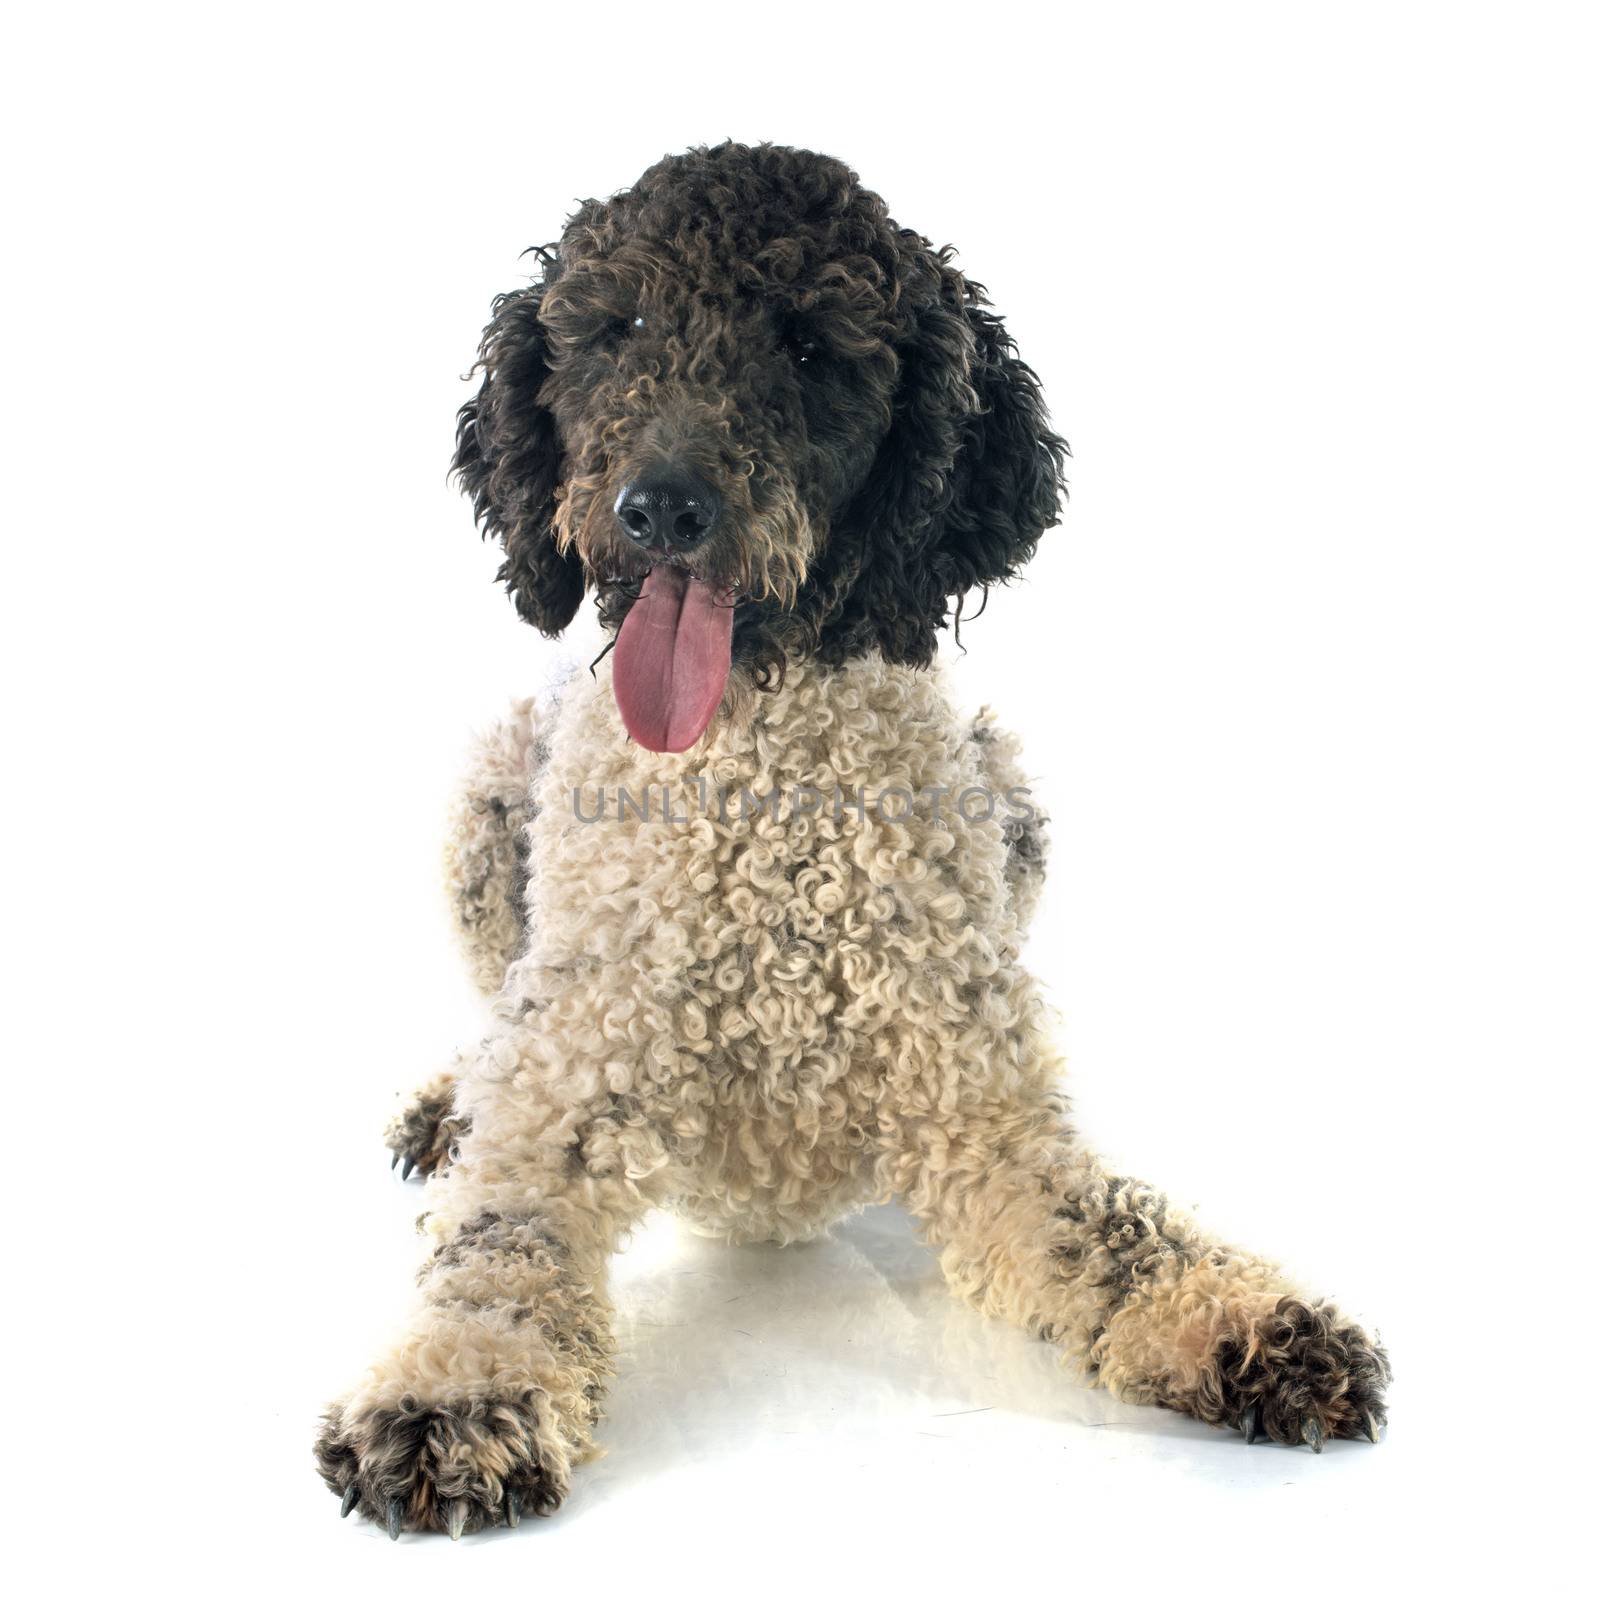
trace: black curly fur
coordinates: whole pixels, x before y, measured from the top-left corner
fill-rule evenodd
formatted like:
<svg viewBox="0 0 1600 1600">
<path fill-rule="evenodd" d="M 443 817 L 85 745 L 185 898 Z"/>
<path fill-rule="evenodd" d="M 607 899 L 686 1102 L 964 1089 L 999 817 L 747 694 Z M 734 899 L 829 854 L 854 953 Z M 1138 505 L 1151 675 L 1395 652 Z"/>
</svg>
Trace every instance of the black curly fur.
<svg viewBox="0 0 1600 1600">
<path fill-rule="evenodd" d="M 315 1450 L 318 1471 L 329 1488 L 373 1521 L 391 1526 L 446 1531 L 451 1507 L 460 1506 L 457 1533 L 514 1521 L 523 1513 L 546 1516 L 560 1505 L 568 1489 L 566 1474 L 542 1463 L 533 1442 L 540 1431 L 542 1396 L 533 1390 L 521 1395 L 462 1401 L 446 1407 L 425 1405 L 407 1396 L 398 1407 L 352 1416 L 335 1407 L 327 1413 Z M 505 1468 L 487 1471 L 481 1464 L 487 1460 Z"/>
<path fill-rule="evenodd" d="M 1260 1430 L 1280 1444 L 1297 1445 L 1308 1440 L 1307 1423 L 1316 1425 L 1315 1443 L 1324 1438 L 1375 1438 L 1387 1417 L 1383 1396 L 1392 1371 L 1385 1350 L 1328 1302 L 1309 1303 L 1287 1296 L 1253 1325 L 1248 1340 L 1234 1335 L 1218 1341 L 1195 1391 L 1167 1398 L 1167 1402 L 1215 1425 Z"/>
<path fill-rule="evenodd" d="M 405 1170 L 407 1177 L 414 1170 L 426 1177 L 445 1169 L 452 1161 L 457 1144 L 470 1128 L 470 1119 L 455 1112 L 453 1100 L 449 1096 L 424 1092 L 417 1095 L 391 1123 L 384 1141 L 397 1162 L 403 1159 L 407 1164 Z"/>
<path fill-rule="evenodd" d="M 497 575 L 511 593 L 520 616 L 551 637 L 559 633 L 573 618 L 586 587 L 578 558 L 558 552 L 549 533 L 555 494 L 560 480 L 562 452 L 551 415 L 538 400 L 549 373 L 538 315 L 541 294 L 537 288 L 498 296 L 480 348 L 479 363 L 486 375 L 477 398 L 459 412 L 453 469 L 472 500 L 478 522 L 500 538 L 506 557 Z M 542 250 L 538 255 L 549 267 L 555 259 Z"/>
<path fill-rule="evenodd" d="M 1050 429 L 1038 386 L 982 291 L 922 236 L 900 227 L 843 163 L 802 150 L 729 143 L 661 160 L 625 193 L 581 205 L 556 244 L 538 251 L 538 281 L 497 301 L 480 350 L 481 389 L 460 413 L 454 469 L 482 527 L 504 544 L 502 577 L 523 617 L 550 636 L 572 621 L 586 588 L 597 589 L 604 624 L 617 627 L 637 594 L 641 558 L 612 526 L 614 492 L 642 464 L 670 453 L 713 479 L 732 511 L 702 574 L 741 584 L 733 656 L 760 685 L 778 681 L 788 660 L 805 654 L 836 662 L 876 647 L 891 661 L 926 665 L 962 596 L 1014 576 L 1058 514 L 1066 445 Z M 797 592 L 764 594 L 760 581 L 789 555 L 804 557 Z M 805 552 L 763 547 L 762 528 L 781 545 L 798 525 L 810 530 Z"/>
</svg>

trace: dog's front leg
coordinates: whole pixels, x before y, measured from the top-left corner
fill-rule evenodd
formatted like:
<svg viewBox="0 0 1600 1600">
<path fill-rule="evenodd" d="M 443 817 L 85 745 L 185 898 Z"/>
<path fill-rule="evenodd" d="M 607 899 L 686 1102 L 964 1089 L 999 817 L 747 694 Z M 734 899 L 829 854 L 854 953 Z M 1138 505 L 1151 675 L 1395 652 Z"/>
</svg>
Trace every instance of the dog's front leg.
<svg viewBox="0 0 1600 1600">
<path fill-rule="evenodd" d="M 1217 1424 L 1320 1450 L 1328 1437 L 1379 1437 L 1389 1370 L 1386 1354 L 1370 1335 L 1324 1300 L 1306 1297 L 1266 1261 L 1209 1239 L 1150 1186 L 1111 1172 L 1073 1135 L 1060 1097 L 1040 1087 L 1020 1087 L 1038 1077 L 1027 1072 L 1003 1094 L 964 1101 L 959 1109 L 892 1118 L 888 1179 L 941 1253 L 951 1287 L 992 1315 L 1003 1317 L 1060 1346 L 1092 1378 L 1128 1401 L 1162 1404 Z M 1029 1051 L 996 1040 L 991 1062 L 1026 1059 Z"/>
<path fill-rule="evenodd" d="M 511 1037 L 490 1044 L 457 1091 L 472 1115 L 455 1164 L 429 1187 L 427 1227 L 435 1245 L 420 1274 L 421 1297 L 401 1338 L 325 1416 L 316 1451 L 319 1470 L 347 1512 L 357 1507 L 396 1536 L 402 1527 L 460 1532 L 550 1511 L 565 1497 L 572 1467 L 588 1453 L 612 1359 L 611 1315 L 604 1284 L 607 1261 L 625 1231 L 652 1203 L 639 1173 L 659 1166 L 618 1124 L 613 1097 L 577 1062 L 564 1072 L 540 1058 L 549 1051 Z"/>
</svg>

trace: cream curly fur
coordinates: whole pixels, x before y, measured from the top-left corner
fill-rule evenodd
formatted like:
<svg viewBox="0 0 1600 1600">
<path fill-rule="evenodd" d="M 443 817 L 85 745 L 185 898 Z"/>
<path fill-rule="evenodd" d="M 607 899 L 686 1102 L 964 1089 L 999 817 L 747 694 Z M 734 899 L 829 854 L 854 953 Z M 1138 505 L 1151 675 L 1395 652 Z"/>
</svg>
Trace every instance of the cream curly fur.
<svg viewBox="0 0 1600 1600">
<path fill-rule="evenodd" d="M 499 989 L 508 965 L 521 950 L 524 934 L 523 893 L 526 880 L 526 829 L 532 813 L 531 779 L 543 761 L 536 725 L 536 702 L 530 698 L 514 702 L 508 717 L 479 736 L 471 753 L 466 776 L 452 807 L 445 848 L 445 881 L 454 927 L 474 983 L 490 997 Z"/>
<path fill-rule="evenodd" d="M 1017 951 L 1037 894 L 1043 842 L 1000 815 L 969 822 L 952 803 L 899 817 L 853 811 L 721 817 L 695 803 L 702 782 L 710 792 L 1008 790 L 1023 780 L 1015 741 L 955 711 L 943 675 L 866 657 L 835 668 L 796 662 L 779 691 L 746 699 L 686 755 L 655 755 L 626 739 L 605 675 L 579 677 L 537 725 L 528 705 L 481 744 L 453 836 L 451 878 L 472 971 L 485 983 L 500 975 L 491 1036 L 463 1058 L 454 1093 L 457 1159 L 429 1183 L 422 1295 L 409 1331 L 330 1415 L 319 1452 L 325 1477 L 369 1509 L 427 1527 L 496 1521 L 523 1504 L 554 1505 L 589 1446 L 611 1358 L 605 1263 L 630 1225 L 660 1205 L 727 1239 L 800 1240 L 865 1202 L 898 1197 L 937 1247 L 952 1288 L 979 1306 L 1041 1335 L 1113 1392 L 1285 1438 L 1376 1430 L 1383 1355 L 1328 1305 L 1303 1301 L 1272 1265 L 1210 1241 L 1147 1186 L 1114 1175 L 1075 1139 L 1066 1118 L 1047 1013 Z M 681 821 L 607 813 L 591 822 L 600 795 L 663 793 Z M 526 861 L 525 917 L 512 918 L 508 899 Z"/>
</svg>

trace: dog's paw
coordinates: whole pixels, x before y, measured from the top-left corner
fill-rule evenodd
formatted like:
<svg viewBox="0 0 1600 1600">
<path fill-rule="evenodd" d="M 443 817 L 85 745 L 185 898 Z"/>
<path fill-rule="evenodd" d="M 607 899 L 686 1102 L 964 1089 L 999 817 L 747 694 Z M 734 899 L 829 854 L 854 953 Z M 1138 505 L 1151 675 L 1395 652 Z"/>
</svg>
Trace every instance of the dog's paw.
<svg viewBox="0 0 1600 1600">
<path fill-rule="evenodd" d="M 453 1158 L 457 1143 L 469 1126 L 468 1121 L 456 1113 L 454 1106 L 454 1078 L 449 1074 L 441 1074 L 415 1093 L 390 1122 L 385 1134 L 385 1145 L 392 1153 L 391 1168 L 402 1164 L 402 1178 L 409 1178 L 414 1170 L 426 1177 L 447 1167 Z"/>
<path fill-rule="evenodd" d="M 1328 1438 L 1361 1438 L 1376 1442 L 1387 1419 L 1383 1395 L 1391 1374 L 1387 1354 L 1368 1333 L 1325 1302 L 1309 1303 L 1286 1295 L 1269 1313 L 1256 1319 L 1243 1334 L 1226 1335 L 1213 1350 L 1191 1409 L 1206 1422 L 1240 1429 L 1248 1444 L 1260 1433 L 1284 1445 L 1308 1444 L 1319 1453 Z"/>
<path fill-rule="evenodd" d="M 524 1514 L 547 1515 L 563 1501 L 570 1481 L 567 1456 L 550 1423 L 538 1393 L 515 1397 L 492 1397 L 426 1404 L 407 1396 L 394 1408 L 334 1407 L 326 1414 L 315 1449 L 319 1473 L 332 1491 L 341 1497 L 341 1516 L 357 1509 L 397 1539 L 402 1529 L 448 1532 L 453 1540 L 465 1532 L 502 1525 L 517 1526 Z"/>
</svg>

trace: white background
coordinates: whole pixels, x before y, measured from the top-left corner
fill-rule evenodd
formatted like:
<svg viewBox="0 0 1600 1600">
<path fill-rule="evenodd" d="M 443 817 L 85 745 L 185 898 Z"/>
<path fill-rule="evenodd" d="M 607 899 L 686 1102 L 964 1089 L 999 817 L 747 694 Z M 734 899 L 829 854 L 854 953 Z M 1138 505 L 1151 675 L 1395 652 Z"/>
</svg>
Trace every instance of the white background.
<svg viewBox="0 0 1600 1600">
<path fill-rule="evenodd" d="M 11 24 L 6 73 L 6 675 L 10 1222 L 9 1547 L 50 1591 L 157 1581 L 172 1592 L 410 1593 L 449 1582 L 553 1593 L 1225 1593 L 1576 1585 L 1577 1477 L 1593 1436 L 1592 1079 L 1597 1062 L 1595 42 L 1583 9 L 1533 6 L 725 7 L 55 8 Z M 1292 1453 L 1108 1401 L 1054 1370 L 1048 1351 L 953 1304 L 896 1213 L 872 1213 L 810 1249 L 727 1252 L 651 1227 L 617 1272 L 625 1361 L 600 1462 L 554 1521 L 451 1545 L 341 1522 L 308 1457 L 315 1414 L 373 1352 L 408 1287 L 420 1190 L 393 1181 L 377 1136 L 393 1099 L 480 1030 L 436 887 L 442 813 L 468 730 L 541 680 L 556 652 L 516 622 L 445 472 L 461 384 L 489 305 L 580 198 L 624 186 L 661 153 L 732 134 L 836 152 L 993 292 L 1073 444 L 1072 505 L 1020 585 L 966 630 L 959 685 L 1021 730 L 1056 832 L 1052 880 L 1028 953 L 1061 1008 L 1080 1122 L 1110 1155 L 1375 1322 L 1398 1368 L 1385 1443 Z"/>
</svg>

